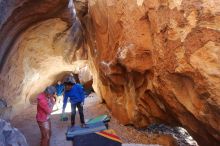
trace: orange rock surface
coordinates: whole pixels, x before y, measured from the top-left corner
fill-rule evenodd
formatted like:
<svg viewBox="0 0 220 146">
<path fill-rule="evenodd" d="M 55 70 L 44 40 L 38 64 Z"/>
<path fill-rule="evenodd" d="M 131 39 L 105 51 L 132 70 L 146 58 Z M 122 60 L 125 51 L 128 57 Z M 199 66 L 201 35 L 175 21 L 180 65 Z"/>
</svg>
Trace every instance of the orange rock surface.
<svg viewBox="0 0 220 146">
<path fill-rule="evenodd" d="M 152 123 L 157 123 L 164 122 L 185 127 L 196 137 L 201 145 L 218 145 L 220 140 L 220 44 L 220 0 L 119 0 L 88 0 L 88 14 L 83 16 L 79 14 L 86 30 L 90 52 L 89 60 L 92 62 L 91 67 L 97 81 L 95 86 L 97 91 L 103 98 L 114 115 L 124 124 L 132 124 L 138 127 L 144 127 Z"/>
</svg>

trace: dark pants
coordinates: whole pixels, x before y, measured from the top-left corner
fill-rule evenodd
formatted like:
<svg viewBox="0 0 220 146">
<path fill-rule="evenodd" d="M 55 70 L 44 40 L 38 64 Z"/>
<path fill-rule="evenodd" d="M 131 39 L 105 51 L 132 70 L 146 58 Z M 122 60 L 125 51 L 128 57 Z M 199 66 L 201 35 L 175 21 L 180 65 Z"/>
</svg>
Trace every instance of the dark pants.
<svg viewBox="0 0 220 146">
<path fill-rule="evenodd" d="M 51 121 L 49 120 L 45 122 L 39 122 L 38 120 L 38 125 L 40 129 L 41 133 L 41 141 L 40 146 L 49 146 L 50 144 L 51 130 Z"/>
<path fill-rule="evenodd" d="M 76 103 L 78 104 L 71 104 L 71 125 L 74 126 L 75 124 L 76 109 L 77 106 L 79 112 L 81 124 L 84 124 L 85 123 L 84 119 L 83 106 L 82 107 L 81 103 Z"/>
</svg>

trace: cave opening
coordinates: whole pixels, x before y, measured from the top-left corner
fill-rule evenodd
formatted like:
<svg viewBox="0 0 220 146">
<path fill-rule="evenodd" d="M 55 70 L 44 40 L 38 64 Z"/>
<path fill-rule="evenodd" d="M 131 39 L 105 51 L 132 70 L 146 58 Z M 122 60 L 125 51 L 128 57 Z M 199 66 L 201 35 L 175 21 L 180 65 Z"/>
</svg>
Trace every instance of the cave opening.
<svg viewBox="0 0 220 146">
<path fill-rule="evenodd" d="M 4 68 L 1 74 L 1 90 L 3 99 L 6 98 L 9 105 L 13 105 L 12 109 L 18 113 L 30 104 L 35 102 L 37 94 L 44 90 L 47 86 L 51 85 L 58 81 L 63 79 L 65 75 L 71 72 L 75 74 L 79 74 L 81 76 L 85 74 L 85 77 L 81 77 L 81 84 L 93 79 L 92 78 L 88 65 L 88 61 L 85 55 L 81 50 L 74 50 L 75 44 L 78 41 L 72 42 L 73 37 L 75 37 L 71 35 L 73 28 L 69 26 L 66 22 L 59 19 L 50 19 L 39 23 L 31 27 L 24 32 L 19 38 L 16 42 L 8 58 Z M 75 53 L 69 53 L 75 51 Z"/>
<path fill-rule="evenodd" d="M 68 76 L 73 76 L 77 83 L 82 84 L 85 90 L 92 88 L 93 80 L 87 55 L 87 53 L 80 45 L 82 39 L 81 30 L 76 22 L 70 25 L 70 23 L 58 18 L 53 18 L 38 23 L 31 26 L 22 33 L 13 45 L 10 53 L 9 53 L 1 72 L 1 101 L 1 118 L 9 121 L 23 132 L 30 146 L 38 145 L 40 137 L 40 132 L 36 129 L 37 125 L 35 116 L 36 112 L 37 97 L 39 93 L 43 92 L 47 86 L 56 85 L 58 81 L 63 82 L 64 78 Z M 51 118 L 55 120 L 58 127 L 59 128 L 53 127 L 56 137 L 62 137 L 59 140 L 53 139 L 52 145 L 60 145 L 56 142 L 66 143 L 68 145 L 64 137 L 67 129 L 71 122 L 60 122 L 60 118 L 62 111 L 60 108 L 58 111 L 54 105 L 54 110 L 51 114 Z M 92 107 L 99 103 L 101 99 L 95 94 L 93 89 L 93 93 L 87 97 L 88 101 L 85 108 L 86 112 L 88 107 Z M 93 113 L 89 111 L 89 115 L 85 117 L 90 118 L 98 115 L 96 111 L 98 109 L 94 109 Z M 69 102 L 66 108 L 66 112 L 70 119 L 71 106 Z M 107 110 L 102 110 L 103 106 L 99 109 L 101 113 Z"/>
</svg>

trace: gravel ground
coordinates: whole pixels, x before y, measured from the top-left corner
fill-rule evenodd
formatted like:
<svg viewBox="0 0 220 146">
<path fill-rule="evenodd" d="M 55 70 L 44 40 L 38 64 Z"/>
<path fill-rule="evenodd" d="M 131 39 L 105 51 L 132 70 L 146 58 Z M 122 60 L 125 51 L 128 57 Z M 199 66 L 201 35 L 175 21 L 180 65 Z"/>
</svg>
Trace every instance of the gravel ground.
<svg viewBox="0 0 220 146">
<path fill-rule="evenodd" d="M 174 139 L 170 136 L 169 136 L 168 140 L 166 136 L 164 139 L 164 135 L 158 134 L 153 134 L 154 132 L 158 133 L 155 127 L 147 130 L 138 130 L 130 126 L 124 126 L 118 123 L 118 121 L 113 117 L 112 116 L 109 126 L 110 129 L 114 129 L 119 137 L 121 138 L 124 144 L 131 144 L 129 145 L 123 145 L 126 146 L 136 146 L 133 144 L 152 144 L 171 145 L 167 142 L 165 141 L 170 141 L 169 139 Z M 40 137 L 40 132 L 37 124 L 35 119 L 36 111 L 36 105 L 31 106 L 27 109 L 21 114 L 17 116 L 15 116 L 11 122 L 12 123 L 14 127 L 16 127 L 21 130 L 21 131 L 25 136 L 29 145 L 30 146 L 37 146 L 39 145 Z M 60 119 L 61 110 L 54 112 L 51 116 L 52 125 L 52 129 L 51 146 L 71 146 L 71 142 L 66 141 L 65 137 L 65 133 L 67 129 L 68 126 L 70 126 L 70 121 L 65 122 L 61 122 Z M 101 104 L 101 100 L 93 92 L 86 100 L 86 102 L 84 106 L 84 110 L 85 118 L 87 119 L 92 118 L 98 116 L 102 114 L 106 114 L 111 115 L 111 114 L 104 104 Z M 79 115 L 77 114 L 76 120 L 76 124 L 78 122 L 79 124 Z M 70 112 L 70 105 L 67 105 L 67 110 L 65 111 Z M 139 146 L 146 146 L 144 145 L 136 145 Z M 70 113 L 68 115 L 70 119 Z M 157 146 L 159 145 L 154 145 Z"/>
<path fill-rule="evenodd" d="M 146 131 L 149 133 L 154 133 L 170 135 L 175 138 L 179 146 L 198 146 L 197 142 L 196 142 L 184 128 L 180 127 L 175 127 L 173 128 L 163 124 L 153 124 L 147 128 Z"/>
</svg>

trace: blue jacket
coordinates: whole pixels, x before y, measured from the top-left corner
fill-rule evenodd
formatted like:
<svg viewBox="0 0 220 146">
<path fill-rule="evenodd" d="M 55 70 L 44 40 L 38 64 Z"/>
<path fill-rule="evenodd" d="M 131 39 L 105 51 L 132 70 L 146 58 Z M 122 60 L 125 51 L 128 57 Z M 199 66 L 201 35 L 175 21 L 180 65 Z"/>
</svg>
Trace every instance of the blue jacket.
<svg viewBox="0 0 220 146">
<path fill-rule="evenodd" d="M 57 96 L 61 96 L 63 94 L 64 90 L 64 85 L 62 84 L 58 85 L 58 84 L 55 86 L 57 91 Z"/>
<path fill-rule="evenodd" d="M 63 106 L 63 110 L 65 110 L 68 99 L 68 98 L 70 99 L 70 103 L 72 104 L 76 104 L 82 102 L 84 102 L 84 99 L 85 97 L 83 88 L 81 84 L 77 84 L 73 85 L 73 86 L 70 91 L 65 91 L 64 95 Z"/>
</svg>

